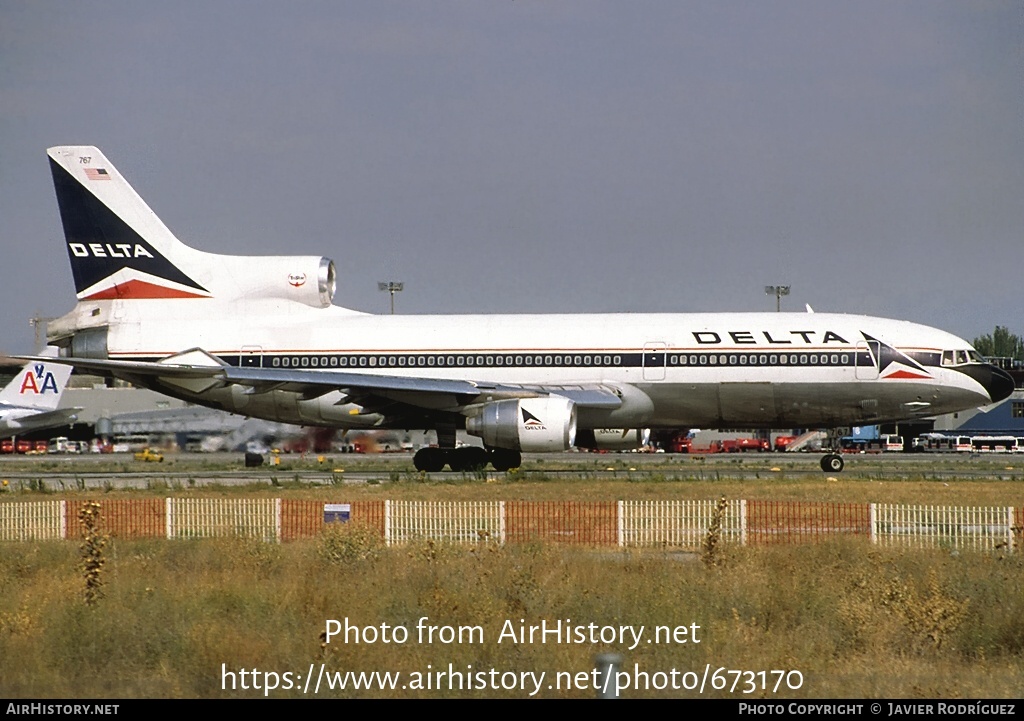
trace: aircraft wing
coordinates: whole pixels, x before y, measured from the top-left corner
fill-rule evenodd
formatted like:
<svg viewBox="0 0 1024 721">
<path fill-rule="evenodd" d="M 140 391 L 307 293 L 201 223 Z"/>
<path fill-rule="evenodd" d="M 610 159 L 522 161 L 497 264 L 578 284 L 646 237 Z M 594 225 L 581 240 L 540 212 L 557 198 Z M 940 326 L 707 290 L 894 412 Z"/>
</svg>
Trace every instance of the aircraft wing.
<svg viewBox="0 0 1024 721">
<path fill-rule="evenodd" d="M 244 367 L 230 366 L 200 349 L 192 349 L 157 362 L 72 358 L 49 358 L 51 362 L 65 363 L 81 369 L 113 374 L 131 380 L 133 376 L 158 377 L 171 382 L 208 383 L 208 388 L 232 384 L 248 387 L 246 392 L 253 395 L 278 390 L 300 393 L 308 400 L 336 391 L 342 392 L 352 402 L 366 407 L 371 411 L 394 413 L 390 408 L 397 404 L 403 407 L 403 415 L 413 410 L 455 412 L 472 405 L 505 399 L 556 395 L 568 398 L 578 406 L 614 410 L 623 404 L 614 387 L 603 384 L 583 385 L 518 385 L 481 381 L 371 374 L 343 371 Z"/>
</svg>

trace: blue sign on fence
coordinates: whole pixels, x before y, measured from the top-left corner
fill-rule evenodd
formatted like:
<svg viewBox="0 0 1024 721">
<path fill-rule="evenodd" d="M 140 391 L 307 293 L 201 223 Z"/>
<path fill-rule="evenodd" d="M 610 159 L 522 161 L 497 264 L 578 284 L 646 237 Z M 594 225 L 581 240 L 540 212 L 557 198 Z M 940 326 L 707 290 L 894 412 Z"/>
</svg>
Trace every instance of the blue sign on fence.
<svg viewBox="0 0 1024 721">
<path fill-rule="evenodd" d="M 350 521 L 351 504 L 324 504 L 324 523 L 339 522 L 346 522 Z"/>
</svg>

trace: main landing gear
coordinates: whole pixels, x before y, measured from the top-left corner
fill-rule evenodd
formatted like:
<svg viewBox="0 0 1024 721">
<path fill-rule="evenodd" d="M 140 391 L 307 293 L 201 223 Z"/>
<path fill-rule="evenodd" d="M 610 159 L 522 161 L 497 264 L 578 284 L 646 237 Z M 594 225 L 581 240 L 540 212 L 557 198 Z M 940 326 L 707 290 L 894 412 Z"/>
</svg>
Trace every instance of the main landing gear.
<svg viewBox="0 0 1024 721">
<path fill-rule="evenodd" d="M 416 452 L 413 460 L 415 468 L 419 471 L 432 472 L 441 472 L 447 464 L 455 472 L 472 472 L 484 470 L 489 462 L 498 472 L 520 467 L 522 460 L 520 452 L 507 449 L 488 449 L 472 446 L 460 448 L 423 448 Z"/>
<path fill-rule="evenodd" d="M 447 464 L 454 472 L 475 472 L 484 470 L 489 463 L 498 471 L 506 471 L 520 466 L 522 461 L 521 453 L 514 450 L 473 446 L 456 447 L 456 425 L 452 423 L 439 423 L 436 427 L 438 447 L 423 448 L 416 452 L 413 460 L 416 470 L 428 472 L 441 472 Z"/>
</svg>

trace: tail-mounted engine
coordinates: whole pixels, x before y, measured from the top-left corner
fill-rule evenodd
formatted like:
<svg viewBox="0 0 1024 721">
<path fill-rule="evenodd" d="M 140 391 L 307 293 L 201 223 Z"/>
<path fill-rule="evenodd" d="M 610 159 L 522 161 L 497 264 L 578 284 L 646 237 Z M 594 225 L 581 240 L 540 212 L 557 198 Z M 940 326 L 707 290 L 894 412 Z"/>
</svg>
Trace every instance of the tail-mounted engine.
<svg viewBox="0 0 1024 721">
<path fill-rule="evenodd" d="M 237 288 L 234 296 L 258 299 L 280 299 L 296 301 L 315 308 L 325 308 L 331 305 L 336 289 L 336 272 L 334 262 L 326 257 L 304 256 L 282 256 L 278 257 L 240 257 L 238 261 L 244 261 L 242 272 L 234 271 Z"/>
</svg>

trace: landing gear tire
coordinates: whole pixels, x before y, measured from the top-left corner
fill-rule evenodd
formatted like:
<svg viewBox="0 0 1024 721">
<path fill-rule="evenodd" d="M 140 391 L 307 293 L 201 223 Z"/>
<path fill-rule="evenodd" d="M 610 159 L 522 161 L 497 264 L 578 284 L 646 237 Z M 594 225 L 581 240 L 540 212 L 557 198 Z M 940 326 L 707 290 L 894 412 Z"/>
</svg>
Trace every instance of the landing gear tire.
<svg viewBox="0 0 1024 721">
<path fill-rule="evenodd" d="M 436 448 L 421 448 L 414 456 L 413 462 L 416 470 L 424 472 L 440 472 L 448 461 L 446 449 Z"/>
<path fill-rule="evenodd" d="M 449 452 L 448 462 L 452 470 L 456 472 L 474 472 L 483 470 L 487 465 L 489 458 L 486 450 L 479 447 L 465 447 Z"/>
<path fill-rule="evenodd" d="M 841 455 L 832 453 L 824 456 L 821 460 L 820 465 L 822 470 L 826 472 L 831 472 L 838 473 L 843 471 L 845 463 Z"/>
<path fill-rule="evenodd" d="M 520 467 L 522 462 L 522 457 L 520 452 L 515 450 L 496 448 L 489 451 L 491 465 L 492 465 L 496 471 L 503 472 Z"/>
</svg>

